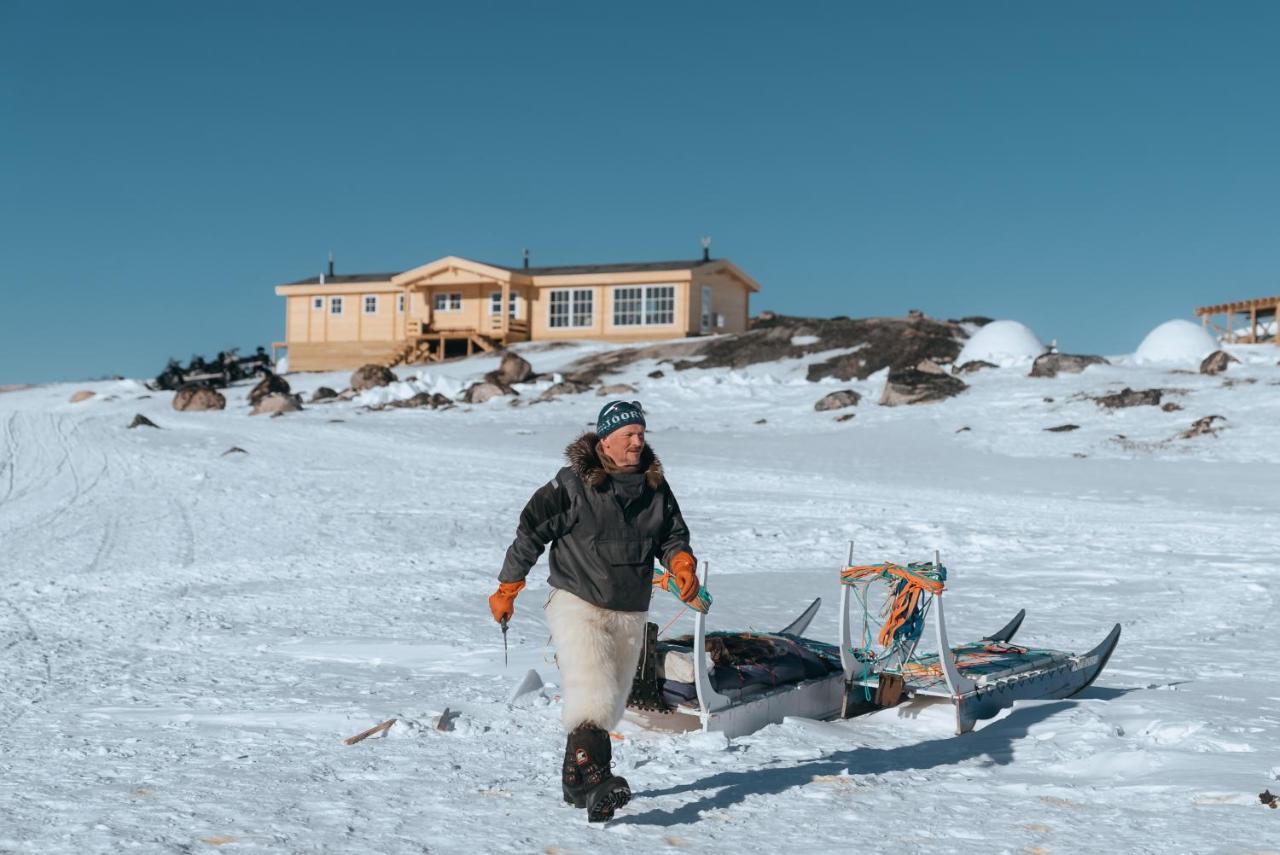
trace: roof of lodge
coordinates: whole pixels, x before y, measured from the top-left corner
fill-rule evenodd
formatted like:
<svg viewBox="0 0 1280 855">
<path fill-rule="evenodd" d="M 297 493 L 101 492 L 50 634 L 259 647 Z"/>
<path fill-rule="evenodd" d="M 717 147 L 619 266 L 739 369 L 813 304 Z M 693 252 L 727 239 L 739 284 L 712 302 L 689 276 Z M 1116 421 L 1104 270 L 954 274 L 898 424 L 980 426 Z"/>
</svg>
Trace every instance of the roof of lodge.
<svg viewBox="0 0 1280 855">
<path fill-rule="evenodd" d="M 325 275 L 323 284 L 349 284 L 375 282 L 387 282 L 398 273 L 392 272 L 390 273 L 370 273 L 343 275 Z M 286 285 L 308 285 L 321 284 L 321 276 L 314 276 L 309 278 L 288 283 Z"/>
<path fill-rule="evenodd" d="M 1254 309 L 1275 310 L 1280 306 L 1280 296 L 1273 296 L 1200 307 L 1195 309 L 1195 315 L 1216 314 L 1230 312 L 1242 312 Z"/>
<path fill-rule="evenodd" d="M 574 275 L 680 270 L 689 270 L 707 264 L 714 263 L 718 259 L 697 259 L 668 261 L 531 267 L 514 266 L 480 262 L 491 267 L 531 276 Z M 345 275 L 325 275 L 322 284 L 320 275 L 285 284 L 292 285 L 337 285 L 389 281 L 400 272 L 385 273 L 365 273 Z"/>
<path fill-rule="evenodd" d="M 715 259 L 707 260 L 698 259 L 652 262 L 642 262 L 534 267 L 528 268 L 482 262 L 498 268 L 528 275 L 564 275 L 678 270 L 689 270 L 705 264 L 713 263 Z"/>
</svg>

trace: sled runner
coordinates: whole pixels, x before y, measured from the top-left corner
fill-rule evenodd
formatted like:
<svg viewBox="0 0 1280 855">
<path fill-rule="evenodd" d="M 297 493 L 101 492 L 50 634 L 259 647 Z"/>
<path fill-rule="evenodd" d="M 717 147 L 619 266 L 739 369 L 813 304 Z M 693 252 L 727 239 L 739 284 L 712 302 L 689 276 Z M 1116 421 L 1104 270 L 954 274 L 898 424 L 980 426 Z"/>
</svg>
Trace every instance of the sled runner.
<svg viewBox="0 0 1280 855">
<path fill-rule="evenodd" d="M 1026 613 L 1022 611 L 998 631 L 980 640 L 951 647 L 942 603 L 947 569 L 935 561 L 903 566 L 890 564 L 850 566 L 841 569 L 840 644 L 836 646 L 802 636 L 822 602 L 817 598 L 793 623 L 776 633 L 707 633 L 705 612 L 696 613 L 693 637 L 665 642 L 656 641 L 656 626 L 651 628 L 632 693 L 632 715 L 651 726 L 724 732 L 729 737 L 747 734 L 789 716 L 828 719 L 853 717 L 910 700 L 952 704 L 957 735 L 970 731 L 978 720 L 989 718 L 1018 700 L 1068 698 L 1090 685 L 1106 665 L 1121 633 L 1118 623 L 1098 646 L 1081 656 L 1062 651 L 1019 646 L 1011 643 Z M 888 587 L 883 623 L 876 639 L 870 636 L 869 592 L 880 584 Z M 919 654 L 915 651 L 931 612 L 939 652 Z M 862 606 L 863 625 L 855 646 L 852 606 L 855 601 Z"/>
</svg>

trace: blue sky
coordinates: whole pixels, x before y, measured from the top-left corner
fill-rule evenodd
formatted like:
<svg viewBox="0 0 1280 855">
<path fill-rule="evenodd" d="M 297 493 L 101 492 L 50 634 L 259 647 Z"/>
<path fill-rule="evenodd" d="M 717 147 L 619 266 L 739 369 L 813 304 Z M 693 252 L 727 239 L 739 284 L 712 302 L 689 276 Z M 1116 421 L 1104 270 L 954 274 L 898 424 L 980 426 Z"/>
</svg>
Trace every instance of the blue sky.
<svg viewBox="0 0 1280 855">
<path fill-rule="evenodd" d="M 2 0 L 0 29 L 0 383 L 156 373 L 168 358 L 282 339 L 283 307 L 272 286 L 319 272 L 331 248 L 340 273 L 405 269 L 449 253 L 514 265 L 527 245 L 536 264 L 695 257 L 702 234 L 765 285 L 752 308 L 816 315 L 899 315 L 914 307 L 941 318 L 977 314 L 1020 319 L 1068 351 L 1129 352 L 1151 326 L 1208 302 L 1280 293 L 1280 50 L 1280 4 L 1080 3 L 457 3 L 78 3 Z"/>
</svg>

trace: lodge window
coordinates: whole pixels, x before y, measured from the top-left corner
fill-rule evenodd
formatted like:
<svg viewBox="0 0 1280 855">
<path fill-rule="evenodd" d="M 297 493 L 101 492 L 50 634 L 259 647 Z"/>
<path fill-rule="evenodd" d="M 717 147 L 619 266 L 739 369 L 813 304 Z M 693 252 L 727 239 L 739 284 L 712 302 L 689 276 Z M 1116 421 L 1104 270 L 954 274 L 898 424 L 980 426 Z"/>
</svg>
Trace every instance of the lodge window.
<svg viewBox="0 0 1280 855">
<path fill-rule="evenodd" d="M 613 326 L 670 325 L 674 323 L 675 285 L 646 285 L 642 286 L 616 287 L 613 290 L 614 303 L 613 314 Z"/>
<path fill-rule="evenodd" d="M 491 294 L 489 313 L 491 317 L 500 315 L 502 296 L 501 291 L 496 291 Z M 508 313 L 510 318 L 514 319 L 517 315 L 517 305 L 518 295 L 514 292 L 509 292 L 509 302 Z"/>
<path fill-rule="evenodd" d="M 397 301 L 397 312 L 403 312 L 405 308 L 405 294 L 399 294 Z"/>
<path fill-rule="evenodd" d="M 330 315 L 339 315 L 343 314 L 343 297 L 330 297 Z"/>
<path fill-rule="evenodd" d="M 376 314 L 378 310 L 378 299 L 376 295 L 364 295 L 363 308 L 364 314 Z"/>
<path fill-rule="evenodd" d="M 641 325 L 643 318 L 644 288 L 632 287 L 623 288 L 619 287 L 613 290 L 613 326 L 626 326 Z"/>
<path fill-rule="evenodd" d="M 589 289 L 559 289 L 548 291 L 549 313 L 548 324 L 550 328 L 589 327 L 593 324 L 593 291 Z"/>
<path fill-rule="evenodd" d="M 437 312 L 457 312 L 462 310 L 462 295 L 459 291 L 452 293 L 436 293 L 434 296 L 434 310 Z"/>
<path fill-rule="evenodd" d="M 322 310 L 324 303 L 324 297 L 315 297 L 313 300 L 313 310 Z"/>
</svg>

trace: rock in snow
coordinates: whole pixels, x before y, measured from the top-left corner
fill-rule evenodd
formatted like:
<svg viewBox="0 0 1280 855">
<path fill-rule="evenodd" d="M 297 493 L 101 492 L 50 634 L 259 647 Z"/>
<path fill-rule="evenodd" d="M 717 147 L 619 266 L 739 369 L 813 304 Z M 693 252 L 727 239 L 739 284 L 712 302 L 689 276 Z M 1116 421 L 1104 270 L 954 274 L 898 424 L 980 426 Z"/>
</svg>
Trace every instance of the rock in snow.
<svg viewBox="0 0 1280 855">
<path fill-rule="evenodd" d="M 251 411 L 251 415 L 268 414 L 275 415 L 302 410 L 302 403 L 299 395 L 276 393 L 271 393 L 260 399 Z"/>
<path fill-rule="evenodd" d="M 1029 377 L 1055 377 L 1060 373 L 1080 374 L 1090 365 L 1110 364 L 1104 357 L 1092 355 L 1080 355 L 1056 353 L 1047 353 L 1035 358 Z"/>
<path fill-rule="evenodd" d="M 463 402 L 470 404 L 477 404 L 484 403 L 494 398 L 515 393 L 508 387 L 504 387 L 492 382 L 485 382 L 475 383 L 463 393 Z"/>
<path fill-rule="evenodd" d="M 226 403 L 225 397 L 219 391 L 198 385 L 189 385 L 181 388 L 175 393 L 172 404 L 175 410 L 181 412 L 187 412 L 225 409 Z"/>
<path fill-rule="evenodd" d="M 1163 390 L 1157 389 L 1135 390 L 1127 387 L 1116 393 L 1100 396 L 1094 399 L 1099 405 L 1111 409 L 1139 406 L 1160 406 Z"/>
<path fill-rule="evenodd" d="M 350 384 L 351 389 L 358 392 L 373 388 L 385 386 L 398 380 L 397 376 L 388 367 L 377 364 L 366 364 L 354 372 L 351 377 Z"/>
<path fill-rule="evenodd" d="M 1204 359 L 1201 363 L 1199 369 L 1199 373 L 1207 375 L 1216 375 L 1225 371 L 1230 363 L 1239 363 L 1239 360 L 1222 350 L 1216 350 Z"/>
<path fill-rule="evenodd" d="M 862 397 L 855 391 L 850 388 L 829 393 L 814 404 L 814 409 L 819 412 L 840 409 L 857 405 Z"/>
<path fill-rule="evenodd" d="M 953 397 L 968 388 L 964 382 L 950 375 L 925 372 L 915 368 L 911 368 L 889 373 L 879 404 L 883 406 L 897 406 L 931 402 Z"/>
<path fill-rule="evenodd" d="M 486 379 L 498 385 L 507 386 L 528 381 L 534 374 L 533 369 L 530 363 L 512 351 L 504 351 L 500 364 L 497 370 L 486 375 Z"/>
<path fill-rule="evenodd" d="M 94 397 L 95 392 L 88 390 L 79 390 L 71 395 L 69 399 L 69 403 L 79 403 Z"/>
<path fill-rule="evenodd" d="M 311 403 L 316 403 L 322 401 L 330 400 L 338 398 L 338 392 L 330 387 L 324 386 L 319 386 L 313 393 L 311 399 Z"/>
<path fill-rule="evenodd" d="M 282 377 L 267 370 L 261 379 L 248 394 L 247 399 L 250 405 L 256 407 L 262 399 L 272 394 L 288 395 L 291 391 L 289 383 Z"/>
</svg>

